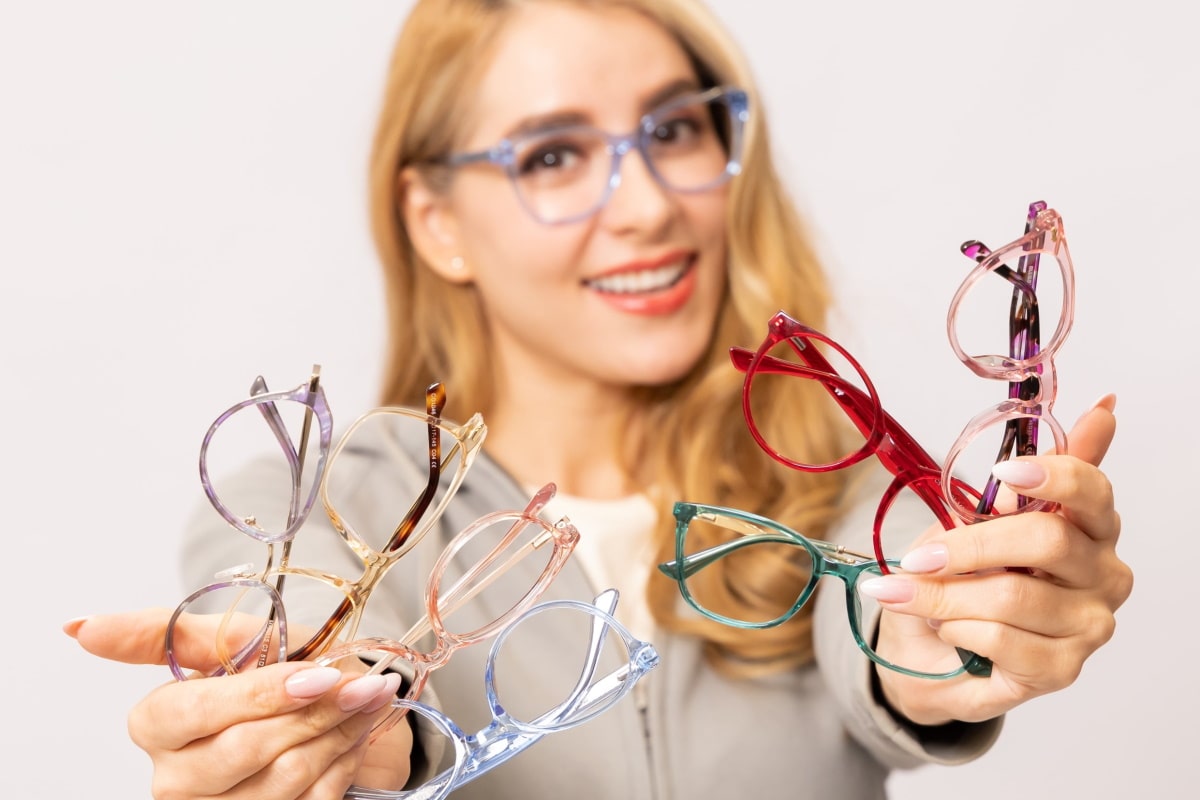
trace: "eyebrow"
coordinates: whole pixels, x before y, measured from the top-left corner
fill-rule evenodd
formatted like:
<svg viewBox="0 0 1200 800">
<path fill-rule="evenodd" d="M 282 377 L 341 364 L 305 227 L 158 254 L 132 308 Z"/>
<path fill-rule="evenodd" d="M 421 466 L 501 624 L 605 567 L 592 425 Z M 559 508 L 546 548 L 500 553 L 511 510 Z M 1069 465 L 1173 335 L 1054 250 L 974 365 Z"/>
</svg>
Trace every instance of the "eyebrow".
<svg viewBox="0 0 1200 800">
<path fill-rule="evenodd" d="M 588 114 L 573 109 L 534 115 L 521 120 L 504 134 L 503 138 L 511 138 L 518 135 L 589 124 Z M 675 80 L 652 93 L 641 103 L 641 114 L 647 113 L 667 102 L 685 94 L 699 90 L 700 86 L 695 78 L 689 77 Z"/>
</svg>

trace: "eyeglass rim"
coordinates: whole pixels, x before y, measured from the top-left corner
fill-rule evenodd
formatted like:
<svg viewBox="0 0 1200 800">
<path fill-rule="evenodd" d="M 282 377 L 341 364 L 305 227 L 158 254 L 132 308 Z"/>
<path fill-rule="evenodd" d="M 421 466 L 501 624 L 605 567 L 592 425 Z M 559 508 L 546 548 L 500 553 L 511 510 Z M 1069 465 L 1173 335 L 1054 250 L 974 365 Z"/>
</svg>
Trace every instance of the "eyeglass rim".
<svg viewBox="0 0 1200 800">
<path fill-rule="evenodd" d="M 636 637 L 613 616 L 613 612 L 599 606 L 603 597 L 611 592 L 614 596 L 611 608 L 615 609 L 615 588 L 601 593 L 593 603 L 570 599 L 545 601 L 529 607 L 496 637 L 491 646 L 485 668 L 485 693 L 494 717 L 501 719 L 516 731 L 528 734 L 543 734 L 562 731 L 584 724 L 612 707 L 629 693 L 635 684 L 659 663 L 660 656 L 652 644 Z M 495 666 L 497 657 L 508 638 L 527 620 L 545 612 L 559 609 L 578 610 L 593 617 L 592 626 L 599 625 L 601 638 L 610 631 L 616 634 L 625 647 L 627 657 L 620 667 L 603 677 L 612 677 L 628 668 L 616 689 L 585 711 L 572 714 L 566 722 L 555 724 L 538 724 L 513 717 L 500 702 L 495 681 Z M 595 664 L 587 673 L 594 674 Z"/>
<path fill-rule="evenodd" d="M 973 372 L 982 378 L 1018 382 L 1023 380 L 1052 358 L 1061 347 L 1073 326 L 1075 301 L 1075 272 L 1061 216 L 1054 208 L 1046 208 L 1036 213 L 1031 230 L 1017 239 L 993 251 L 971 269 L 952 297 L 946 319 L 947 338 L 956 357 Z M 1006 259 L 1015 253 L 1048 255 L 1056 260 L 1062 288 L 1060 312 L 1055 331 L 1040 343 L 1038 352 L 1028 358 L 1015 358 L 1010 354 L 968 354 L 959 337 L 957 321 L 966 294 L 983 278 L 1005 264 Z M 1042 246 L 1030 247 L 1041 238 Z"/>
<path fill-rule="evenodd" d="M 227 588 L 240 588 L 246 591 L 252 590 L 266 592 L 275 612 L 274 628 L 279 637 L 276 647 L 276 657 L 279 662 L 287 661 L 288 648 L 286 612 L 281 598 L 274 587 L 260 578 L 234 578 L 208 584 L 192 593 L 179 603 L 168 620 L 164 636 L 165 659 L 168 667 L 177 681 L 190 680 L 189 676 L 176 657 L 175 634 L 178 621 L 189 605 L 205 595 Z M 241 660 L 252 654 L 258 654 L 260 638 L 252 640 L 253 646 L 235 655 L 234 659 Z M 226 674 L 226 668 L 220 668 L 214 675 Z M 232 610 L 224 611 L 227 619 Z"/>
<path fill-rule="evenodd" d="M 329 466 L 319 483 L 319 494 L 322 505 L 334 529 L 362 559 L 384 558 L 395 561 L 416 546 L 440 518 L 445 506 L 456 493 L 479 452 L 488 431 L 481 414 L 476 412 L 463 423 L 458 424 L 414 408 L 395 406 L 384 406 L 368 410 L 355 419 L 340 438 L 327 459 Z M 403 416 L 424 424 L 437 427 L 441 432 L 450 436 L 462 450 L 462 455 L 438 506 L 425 510 L 419 523 L 398 548 L 384 553 L 378 551 L 367 542 L 340 513 L 329 498 L 329 477 L 338 458 L 357 430 L 370 419 L 384 415 Z"/>
<path fill-rule="evenodd" d="M 209 427 L 202 440 L 199 462 L 199 470 L 202 487 L 208 499 L 220 516 L 238 531 L 259 541 L 269 544 L 284 542 L 293 538 L 307 519 L 316 500 L 328 460 L 333 424 L 332 417 L 322 385 L 313 390 L 308 381 L 293 389 L 259 394 L 235 404 L 219 415 Z M 314 468 L 314 480 L 295 520 L 283 531 L 271 534 L 252 527 L 226 507 L 216 494 L 207 463 L 208 450 L 218 429 L 235 414 L 252 406 L 280 402 L 297 402 L 311 409 L 318 421 L 319 438 L 317 463 Z M 290 465 L 297 467 L 298 463 L 293 452 L 285 447 L 284 452 Z"/>
<path fill-rule="evenodd" d="M 366 652 L 384 653 L 385 658 L 375 664 L 379 672 L 398 657 L 412 662 L 417 674 L 412 681 L 418 692 L 424 684 L 424 673 L 444 663 L 443 651 L 452 651 L 487 640 L 509 625 L 538 600 L 561 571 L 579 540 L 579 531 L 565 518 L 553 524 L 537 516 L 537 510 L 529 510 L 548 488 L 544 486 L 524 510 L 498 511 L 483 515 L 459 531 L 442 551 L 430 571 L 424 593 L 426 615 L 425 622 L 437 640 L 437 646 L 427 654 L 416 650 L 410 636 L 395 640 L 384 637 L 367 637 L 333 647 L 321 655 L 319 662 L 327 664 L 338 659 Z M 489 556 L 504 552 L 528 525 L 537 525 L 550 534 L 553 548 L 545 566 L 522 598 L 496 619 L 479 628 L 463 633 L 448 631 L 445 627 L 438 609 L 438 587 L 452 558 L 482 530 L 495 523 L 507 520 L 517 521 L 525 524 L 511 526 L 507 535 L 489 551 Z M 487 567 L 491 560 L 474 562 L 473 567 Z"/>
<path fill-rule="evenodd" d="M 781 310 L 776 312 L 769 321 L 767 335 L 744 368 L 738 362 L 737 354 L 743 352 L 743 348 L 731 348 L 731 357 L 737 369 L 744 371 L 742 398 L 743 415 L 752 436 L 759 445 L 777 461 L 798 471 L 811 472 L 829 472 L 854 465 L 874 454 L 888 433 L 887 418 L 873 381 L 862 366 L 847 349 L 827 335 L 793 318 Z M 835 398 L 865 438 L 860 447 L 839 459 L 821 464 L 808 464 L 796 461 L 776 450 L 766 439 L 754 418 L 751 397 L 754 377 L 771 350 L 780 343 L 795 338 L 815 340 L 833 348 L 855 371 L 866 389 L 866 393 L 832 369 L 828 370 L 787 362 L 798 374 L 827 383 L 819 376 L 825 376 L 842 388 L 849 402 L 867 402 L 871 409 L 869 419 L 857 412 L 851 413 L 843 402 Z"/>
<path fill-rule="evenodd" d="M 661 186 L 677 193 L 700 193 L 720 186 L 742 172 L 742 154 L 745 126 L 749 120 L 750 108 L 749 92 L 731 85 L 719 85 L 680 95 L 643 114 L 636 129 L 625 134 L 613 134 L 591 125 L 572 125 L 554 129 L 551 133 L 560 135 L 573 130 L 599 134 L 605 140 L 612 155 L 611 173 L 597 202 L 585 210 L 559 218 L 547 218 L 530 204 L 519 187 L 516 158 L 518 146 L 528 140 L 545 136 L 549 132 L 537 131 L 507 137 L 488 148 L 476 151 L 453 153 L 436 162 L 454 168 L 476 163 L 492 163 L 504 170 L 522 207 L 538 222 L 551 226 L 571 224 L 591 217 L 604 207 L 620 180 L 620 165 L 622 157 L 632 150 L 641 150 L 645 156 L 644 139 L 651 132 L 658 117 L 675 109 L 692 104 L 723 99 L 727 102 L 732 121 L 725 169 L 714 179 L 703 185 L 684 189 L 673 186 L 659 172 L 650 157 L 645 159 L 647 167 Z"/>
</svg>

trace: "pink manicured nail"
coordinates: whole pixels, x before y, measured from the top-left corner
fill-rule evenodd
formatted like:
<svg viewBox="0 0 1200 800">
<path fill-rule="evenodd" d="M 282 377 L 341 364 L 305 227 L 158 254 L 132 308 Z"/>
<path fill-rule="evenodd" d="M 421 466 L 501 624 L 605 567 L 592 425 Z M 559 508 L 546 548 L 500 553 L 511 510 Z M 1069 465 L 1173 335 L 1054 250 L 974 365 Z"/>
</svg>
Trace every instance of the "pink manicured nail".
<svg viewBox="0 0 1200 800">
<path fill-rule="evenodd" d="M 396 673 L 387 673 L 384 675 L 385 681 L 385 686 L 380 691 L 377 697 L 361 709 L 359 713 L 373 713 L 383 708 L 396 699 L 396 694 L 399 689 L 402 682 L 402 676 Z"/>
<path fill-rule="evenodd" d="M 61 626 L 64 633 L 73 638 L 77 637 L 79 631 L 82 627 L 90 618 L 89 616 L 85 616 L 70 619 Z"/>
<path fill-rule="evenodd" d="M 915 596 L 916 588 L 912 582 L 899 576 L 884 576 L 857 583 L 858 590 L 863 594 L 885 603 L 891 602 L 896 603 L 911 601 Z"/>
<path fill-rule="evenodd" d="M 948 564 L 948 550 L 944 544 L 927 544 L 914 549 L 902 558 L 900 564 L 901 568 L 909 572 L 922 573 L 934 572 L 943 568 Z"/>
<path fill-rule="evenodd" d="M 995 477 L 1014 488 L 1032 488 L 1041 485 L 1046 479 L 1045 470 L 1039 465 L 1030 461 L 1014 460 L 997 462 L 992 469 L 992 473 Z"/>
<path fill-rule="evenodd" d="M 287 678 L 285 682 L 285 689 L 291 697 L 299 699 L 308 699 L 319 696 L 330 690 L 342 678 L 342 672 L 332 667 L 319 667 L 301 671 Z"/>
<path fill-rule="evenodd" d="M 347 712 L 361 709 L 377 698 L 380 693 L 387 686 L 387 678 L 383 675 L 378 674 L 374 675 L 365 675 L 351 681 L 340 690 L 337 699 L 338 708 Z"/>
</svg>

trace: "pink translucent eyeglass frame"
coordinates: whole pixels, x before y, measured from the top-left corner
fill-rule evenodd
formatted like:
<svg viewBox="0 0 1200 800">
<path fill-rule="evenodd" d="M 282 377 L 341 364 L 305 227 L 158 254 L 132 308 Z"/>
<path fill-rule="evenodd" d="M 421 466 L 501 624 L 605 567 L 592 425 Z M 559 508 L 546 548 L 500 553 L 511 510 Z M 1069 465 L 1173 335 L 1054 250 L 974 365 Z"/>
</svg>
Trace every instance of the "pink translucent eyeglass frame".
<svg viewBox="0 0 1200 800">
<path fill-rule="evenodd" d="M 1029 205 L 1025 235 L 993 252 L 977 241 L 964 243 L 963 252 L 978 261 L 952 298 L 947 319 L 947 334 L 952 349 L 959 359 L 979 377 L 1009 382 L 1009 398 L 979 413 L 969 422 L 949 450 L 943 466 L 942 481 L 948 480 L 966 448 L 986 431 L 1002 425 L 1005 431 L 999 454 L 999 461 L 1015 455 L 1036 455 L 1038 431 L 1043 424 L 1050 431 L 1057 453 L 1067 452 L 1067 435 L 1052 412 L 1057 389 L 1057 376 L 1053 360 L 1074 324 L 1075 274 L 1060 214 L 1039 200 Z M 1007 280 L 1014 286 L 1010 352 L 1006 354 L 968 354 L 958 336 L 959 311 L 967 294 L 982 280 Z M 1047 340 L 1041 341 L 1036 290 L 1039 262 L 1045 254 L 1057 260 L 1061 282 L 1061 304 L 1056 329 Z M 949 498 L 956 514 L 969 523 L 997 516 L 992 505 L 999 487 L 996 479 L 990 476 L 976 506 L 963 505 L 957 498 Z M 1053 510 L 1058 506 L 1048 501 L 1018 495 L 1017 511 Z"/>
<path fill-rule="evenodd" d="M 373 663 L 370 673 L 380 673 L 399 659 L 412 666 L 405 698 L 413 701 L 420 696 L 432 672 L 446 664 L 456 649 L 487 640 L 501 633 L 536 603 L 560 572 L 578 543 L 580 533 L 565 516 L 553 524 L 537 516 L 556 493 L 556 485 L 550 482 L 537 491 L 524 510 L 495 512 L 481 517 L 458 533 L 444 549 L 430 571 L 424 594 L 426 615 L 397 640 L 380 637 L 370 637 L 335 646 L 318 658 L 318 663 L 329 666 L 346 657 L 357 657 Z M 545 546 L 553 547 L 544 567 L 525 594 L 498 617 L 475 629 L 461 633 L 447 631 L 444 618 L 471 600 L 523 559 Z M 462 549 L 484 530 L 504 522 L 511 522 L 503 537 L 447 589 L 442 584 L 448 568 Z M 429 631 L 433 633 L 435 644 L 427 653 L 416 650 L 414 644 Z M 376 726 L 373 735 L 377 736 L 393 724 L 403 714 L 395 712 Z"/>
</svg>

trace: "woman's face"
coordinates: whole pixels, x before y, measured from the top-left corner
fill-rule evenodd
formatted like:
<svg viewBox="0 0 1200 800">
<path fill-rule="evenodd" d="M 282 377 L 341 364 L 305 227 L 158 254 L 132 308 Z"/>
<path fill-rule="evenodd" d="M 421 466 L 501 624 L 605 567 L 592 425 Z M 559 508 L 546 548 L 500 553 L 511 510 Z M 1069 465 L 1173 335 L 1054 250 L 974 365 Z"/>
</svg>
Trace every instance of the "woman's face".
<svg viewBox="0 0 1200 800">
<path fill-rule="evenodd" d="M 600 386 L 659 385 L 682 377 L 696 362 L 708 344 L 725 285 L 727 184 L 696 193 L 678 193 L 662 188 L 636 149 L 622 159 L 619 185 L 602 208 L 587 219 L 547 226 L 530 215 L 502 167 L 482 162 L 458 168 L 445 200 L 462 266 L 460 275 L 475 284 L 488 315 L 494 356 L 515 386 L 545 384 L 545 380 L 587 382 Z M 648 18 L 624 9 L 589 9 L 549 3 L 519 11 L 507 23 L 471 104 L 468 129 L 460 141 L 462 151 L 480 151 L 516 134 L 568 122 L 590 125 L 613 134 L 633 132 L 642 116 L 669 100 L 701 89 L 686 53 L 667 31 Z M 542 158 L 539 168 L 563 163 Z"/>
</svg>

